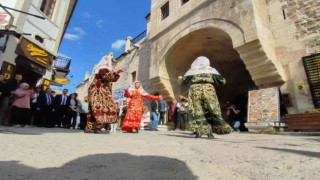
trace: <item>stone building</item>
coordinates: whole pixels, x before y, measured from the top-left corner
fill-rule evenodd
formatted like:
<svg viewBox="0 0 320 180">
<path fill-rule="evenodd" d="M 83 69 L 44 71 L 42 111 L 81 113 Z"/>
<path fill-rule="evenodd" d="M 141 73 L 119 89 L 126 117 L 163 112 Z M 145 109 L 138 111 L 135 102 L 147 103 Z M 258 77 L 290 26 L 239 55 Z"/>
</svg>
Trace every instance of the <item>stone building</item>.
<svg viewBox="0 0 320 180">
<path fill-rule="evenodd" d="M 51 81 L 55 78 L 64 78 L 69 72 L 69 68 L 71 60 L 67 58 L 57 58 L 58 51 L 63 37 L 77 3 L 77 0 L 30 0 L 26 1 L 16 0 L 1 0 L 0 14 L 1 18 L 0 23 L 1 27 L 0 32 L 1 36 L 0 45 L 1 49 L 0 54 L 0 61 L 1 73 L 5 74 L 6 79 L 10 79 L 16 74 L 23 74 L 23 81 L 28 82 L 31 86 L 35 86 L 41 83 L 46 87 L 50 85 Z"/>
<path fill-rule="evenodd" d="M 113 84 L 114 89 L 119 89 L 124 85 L 132 82 L 137 79 L 141 81 L 146 91 L 151 92 L 158 91 L 169 101 L 180 94 L 186 94 L 188 88 L 178 85 L 177 77 L 184 74 L 189 68 L 194 59 L 201 55 L 207 56 L 211 61 L 211 65 L 217 69 L 227 80 L 227 84 L 222 87 L 217 87 L 217 93 L 222 106 L 228 101 L 247 93 L 251 89 L 270 87 L 280 87 L 282 94 L 289 94 L 292 104 L 288 109 L 290 113 L 301 112 L 315 107 L 312 98 L 302 60 L 302 56 L 306 56 L 319 50 L 319 32 L 320 2 L 315 0 L 188 0 L 152 0 L 151 12 L 147 17 L 147 30 L 144 38 L 127 39 L 126 51 L 118 57 L 116 67 L 124 67 L 125 71 L 118 82 Z"/>
</svg>

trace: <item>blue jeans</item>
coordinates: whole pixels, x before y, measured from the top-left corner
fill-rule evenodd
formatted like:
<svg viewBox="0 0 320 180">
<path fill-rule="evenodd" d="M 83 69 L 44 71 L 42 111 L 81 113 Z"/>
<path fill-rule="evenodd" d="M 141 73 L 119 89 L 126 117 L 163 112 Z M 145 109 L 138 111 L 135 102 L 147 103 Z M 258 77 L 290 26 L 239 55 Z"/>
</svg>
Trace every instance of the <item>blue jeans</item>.
<svg viewBox="0 0 320 180">
<path fill-rule="evenodd" d="M 235 121 L 233 125 L 233 127 L 236 131 L 240 131 L 239 127 L 240 127 L 241 124 L 240 121 Z"/>
<path fill-rule="evenodd" d="M 152 129 L 157 129 L 159 120 L 160 118 L 160 113 L 157 114 L 156 112 L 152 112 Z"/>
</svg>

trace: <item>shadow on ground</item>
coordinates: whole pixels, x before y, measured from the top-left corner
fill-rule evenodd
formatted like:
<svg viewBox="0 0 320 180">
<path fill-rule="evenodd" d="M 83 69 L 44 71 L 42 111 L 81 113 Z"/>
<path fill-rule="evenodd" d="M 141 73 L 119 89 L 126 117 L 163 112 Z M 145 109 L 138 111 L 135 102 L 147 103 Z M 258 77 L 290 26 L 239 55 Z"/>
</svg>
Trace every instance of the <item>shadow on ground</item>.
<svg viewBox="0 0 320 180">
<path fill-rule="evenodd" d="M 48 133 L 83 133 L 83 130 L 73 129 L 55 128 L 42 128 L 38 127 L 26 128 L 18 128 L 6 126 L 0 126 L 0 133 L 5 134 L 10 134 L 27 135 L 40 135 Z"/>
<path fill-rule="evenodd" d="M 258 147 L 256 148 L 271 150 L 284 152 L 296 154 L 315 158 L 320 158 L 320 152 L 316 152 L 308 151 L 301 150 L 285 149 L 278 148 L 262 147 Z"/>
<path fill-rule="evenodd" d="M 0 179 L 4 180 L 9 179 L 44 179 L 48 180 L 53 179 L 67 179 L 88 180 L 111 179 L 135 179 L 139 180 L 146 179 L 198 179 L 191 171 L 184 162 L 179 160 L 165 157 L 155 156 L 135 156 L 128 154 L 118 153 L 116 154 L 99 154 L 82 157 L 67 163 L 61 167 L 37 169 L 23 165 L 16 161 L 0 161 Z"/>
</svg>

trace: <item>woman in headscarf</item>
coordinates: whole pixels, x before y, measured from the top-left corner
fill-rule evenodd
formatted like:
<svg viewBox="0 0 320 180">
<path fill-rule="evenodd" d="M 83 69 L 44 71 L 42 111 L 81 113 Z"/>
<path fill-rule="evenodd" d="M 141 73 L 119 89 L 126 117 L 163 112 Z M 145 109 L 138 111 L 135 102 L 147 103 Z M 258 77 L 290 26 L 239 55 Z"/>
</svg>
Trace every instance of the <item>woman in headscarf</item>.
<svg viewBox="0 0 320 180">
<path fill-rule="evenodd" d="M 14 102 L 12 106 L 11 113 L 11 119 L 15 125 L 16 124 L 18 125 L 16 126 L 21 126 L 23 127 L 28 124 L 30 124 L 31 112 L 31 108 L 30 101 L 34 94 L 33 92 L 34 91 L 29 89 L 29 84 L 25 83 L 21 83 L 19 88 L 18 89 L 14 91 L 13 96 L 14 94 Z"/>
<path fill-rule="evenodd" d="M 196 133 L 196 138 L 200 138 L 202 134 L 206 134 L 210 139 L 214 138 L 212 133 L 221 134 L 227 134 L 232 132 L 232 128 L 224 121 L 221 115 L 221 111 L 219 103 L 214 86 L 214 84 L 220 85 L 224 85 L 226 81 L 218 72 L 215 68 L 210 67 L 210 63 L 209 59 L 203 56 L 200 56 L 193 62 L 190 69 L 186 73 L 183 78 L 180 75 L 179 79 L 180 83 L 185 84 L 191 82 L 188 98 L 189 102 L 189 130 Z"/>
<path fill-rule="evenodd" d="M 116 82 L 120 78 L 119 74 L 124 71 L 121 69 L 113 70 L 112 65 L 112 60 L 114 54 L 110 53 L 105 56 L 100 60 L 99 64 L 95 66 L 93 72 L 92 76 L 89 80 L 88 99 L 90 110 L 87 115 L 87 123 L 85 131 L 86 132 L 103 133 L 108 132 L 104 128 L 106 124 L 111 124 L 117 122 L 117 113 L 114 101 L 112 95 L 112 82 Z"/>
<path fill-rule="evenodd" d="M 122 126 L 122 130 L 127 132 L 138 133 L 138 132 L 142 118 L 144 109 L 144 103 L 142 98 L 145 98 L 151 100 L 159 100 L 162 98 L 159 96 L 153 96 L 148 94 L 142 87 L 141 82 L 137 81 L 125 90 L 125 97 L 127 98 L 131 98 L 129 102 L 125 118 Z"/>
</svg>

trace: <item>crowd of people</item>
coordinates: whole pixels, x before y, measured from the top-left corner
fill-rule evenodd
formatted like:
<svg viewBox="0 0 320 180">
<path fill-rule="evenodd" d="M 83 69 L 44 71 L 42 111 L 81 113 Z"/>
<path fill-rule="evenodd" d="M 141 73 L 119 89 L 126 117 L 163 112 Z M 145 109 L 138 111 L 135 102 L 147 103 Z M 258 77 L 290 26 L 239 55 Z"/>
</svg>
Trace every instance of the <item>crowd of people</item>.
<svg viewBox="0 0 320 180">
<path fill-rule="evenodd" d="M 86 120 L 86 115 L 89 106 L 86 100 L 82 102 L 77 99 L 77 94 L 75 93 L 68 94 L 68 90 L 64 89 L 61 94 L 55 95 L 55 92 L 48 88 L 44 91 L 39 87 L 31 88 L 28 83 L 23 82 L 23 78 L 21 74 L 17 74 L 14 79 L 12 79 L 6 82 L 3 75 L 0 75 L 0 115 L 1 125 L 11 125 L 17 127 L 27 127 L 31 125 L 34 126 L 51 128 L 53 127 L 70 128 L 74 129 L 78 126 L 79 128 L 84 129 L 84 125 Z M 77 125 L 77 118 L 80 113 L 81 124 Z"/>
<path fill-rule="evenodd" d="M 72 129 L 80 129 L 87 133 L 105 133 L 114 132 L 120 129 L 124 132 L 131 133 L 138 133 L 141 128 L 158 131 L 158 125 L 164 125 L 167 113 L 168 120 L 174 122 L 174 131 L 192 131 L 198 139 L 204 134 L 213 139 L 213 133 L 220 134 L 227 134 L 235 130 L 240 132 L 240 126 L 243 121 L 241 116 L 242 112 L 233 104 L 228 104 L 227 115 L 233 120 L 229 124 L 223 119 L 218 99 L 213 85 L 224 85 L 226 82 L 216 69 L 210 67 L 210 61 L 205 57 L 199 57 L 192 63 L 191 68 L 187 71 L 185 75 L 178 78 L 181 84 L 186 84 L 191 83 L 190 89 L 187 97 L 180 95 L 178 101 L 174 98 L 169 106 L 159 93 L 155 93 L 151 95 L 144 90 L 140 81 L 136 81 L 130 86 L 125 89 L 124 96 L 130 100 L 121 104 L 114 102 L 112 94 L 112 84 L 119 79 L 123 69 L 113 69 L 112 64 L 113 53 L 110 53 L 102 58 L 99 63 L 93 70 L 93 74 L 89 80 L 88 96 L 85 97 L 83 101 L 78 100 L 77 93 L 72 93 L 68 95 L 68 89 L 64 89 L 61 94 L 55 95 L 49 87 L 43 92 L 40 87 L 30 89 L 29 84 L 23 82 L 22 74 L 17 74 L 14 79 L 4 82 L 4 75 L 0 75 L 0 119 L 2 125 L 13 125 L 19 127 L 23 127 L 31 125 L 50 128 L 54 127 Z M 150 112 L 144 104 L 143 98 L 151 101 Z M 80 116 L 80 121 L 77 125 L 77 117 Z"/>
</svg>

